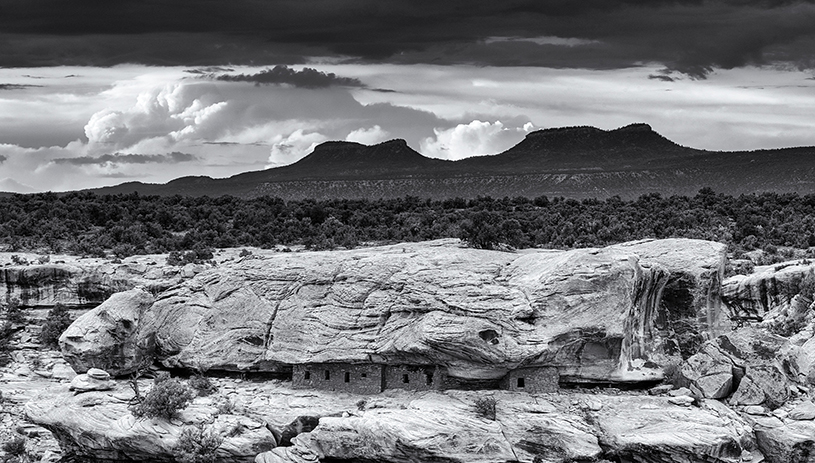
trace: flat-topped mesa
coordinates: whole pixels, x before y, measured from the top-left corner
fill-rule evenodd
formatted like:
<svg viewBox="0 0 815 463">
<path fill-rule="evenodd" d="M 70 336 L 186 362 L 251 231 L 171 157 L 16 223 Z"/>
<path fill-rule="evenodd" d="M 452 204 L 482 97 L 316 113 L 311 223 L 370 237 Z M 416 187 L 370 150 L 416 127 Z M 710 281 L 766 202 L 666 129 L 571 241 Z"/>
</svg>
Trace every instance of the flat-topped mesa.
<svg viewBox="0 0 815 463">
<path fill-rule="evenodd" d="M 139 313 L 132 344 L 154 346 L 158 360 L 167 367 L 248 371 L 290 371 L 293 365 L 345 364 L 439 366 L 451 379 L 497 381 L 515 369 L 556 366 L 562 376 L 590 381 L 651 380 L 662 373 L 642 366 L 659 364 L 665 343 L 654 326 L 661 292 L 670 276 L 664 267 L 629 251 L 611 248 L 564 251 L 531 250 L 513 253 L 464 248 L 456 239 L 344 251 L 272 253 L 221 265 L 161 294 L 150 308 Z M 63 350 L 84 359 L 83 367 L 90 367 L 96 346 L 84 344 L 73 326 L 62 336 Z M 105 303 L 76 326 L 104 325 Z M 683 253 L 702 248 L 696 240 L 687 240 Z"/>
<path fill-rule="evenodd" d="M 407 170 L 409 171 L 425 169 L 430 169 L 443 161 L 425 157 L 408 146 L 406 141 L 402 139 L 396 139 L 369 146 L 355 142 L 339 141 L 331 141 L 325 142 L 315 147 L 312 153 L 290 166 L 292 169 L 311 168 L 325 176 L 363 172 L 389 171 L 396 173 Z"/>
</svg>

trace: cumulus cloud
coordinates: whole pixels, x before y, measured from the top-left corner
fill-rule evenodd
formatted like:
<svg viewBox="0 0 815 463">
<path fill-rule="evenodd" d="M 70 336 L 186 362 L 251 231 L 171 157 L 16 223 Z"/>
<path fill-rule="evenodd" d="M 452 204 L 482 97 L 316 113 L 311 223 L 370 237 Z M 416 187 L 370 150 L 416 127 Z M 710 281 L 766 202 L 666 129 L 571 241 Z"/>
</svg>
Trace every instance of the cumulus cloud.
<svg viewBox="0 0 815 463">
<path fill-rule="evenodd" d="M 278 65 L 271 69 L 266 69 L 254 74 L 245 74 L 231 75 L 227 74 L 216 76 L 215 80 L 234 82 L 251 82 L 257 85 L 282 84 L 286 84 L 306 88 L 324 88 L 332 86 L 360 87 L 364 86 L 360 80 L 354 78 L 340 77 L 333 73 L 325 73 L 312 68 L 306 67 L 299 71 L 284 65 Z"/>
<path fill-rule="evenodd" d="M 207 86 L 182 83 L 173 83 L 145 91 L 140 93 L 134 106 L 126 110 L 116 110 L 106 109 L 93 114 L 83 130 L 91 145 L 99 145 L 105 147 L 124 148 L 148 138 L 163 138 L 168 141 L 178 141 L 183 139 L 196 137 L 205 138 L 219 132 L 218 122 L 213 120 L 218 113 L 226 108 L 227 102 L 220 98 L 216 89 Z"/>
<path fill-rule="evenodd" d="M 421 144 L 421 151 L 424 155 L 437 158 L 453 160 L 480 155 L 496 154 L 504 151 L 519 142 L 533 127 L 531 123 L 527 123 L 520 127 L 508 128 L 500 120 L 493 123 L 475 120 L 467 124 L 460 124 L 455 127 L 446 130 L 434 129 L 435 137 L 426 138 Z"/>
<path fill-rule="evenodd" d="M 273 167 L 290 164 L 295 162 L 312 152 L 317 145 L 327 140 L 325 136 L 320 133 L 315 132 L 307 133 L 301 128 L 285 136 L 277 135 L 272 141 L 272 146 L 268 161 L 269 167 Z"/>
<path fill-rule="evenodd" d="M 101 156 L 84 156 L 69 158 L 57 158 L 52 161 L 58 164 L 70 164 L 79 166 L 86 165 L 138 164 L 148 164 L 152 163 L 165 164 L 173 164 L 193 161 L 199 159 L 192 154 L 177 152 L 173 152 L 166 154 L 125 154 L 119 153 L 109 154 L 105 154 Z"/>
<path fill-rule="evenodd" d="M 370 128 L 361 128 L 353 131 L 347 135 L 346 140 L 347 141 L 355 142 L 368 145 L 374 145 L 386 141 L 390 138 L 390 134 L 378 125 L 375 125 Z"/>
</svg>

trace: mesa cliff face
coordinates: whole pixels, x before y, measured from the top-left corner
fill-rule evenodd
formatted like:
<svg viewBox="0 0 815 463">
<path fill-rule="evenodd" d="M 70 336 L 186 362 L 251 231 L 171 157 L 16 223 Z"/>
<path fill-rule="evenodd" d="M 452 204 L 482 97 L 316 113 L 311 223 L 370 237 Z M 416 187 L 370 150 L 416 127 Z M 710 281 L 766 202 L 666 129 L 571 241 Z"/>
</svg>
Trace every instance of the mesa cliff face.
<svg viewBox="0 0 815 463">
<path fill-rule="evenodd" d="M 8 265 L 0 269 L 0 290 L 9 297 L 18 299 L 23 307 L 49 308 L 59 303 L 72 308 L 93 308 L 115 293 L 141 286 L 155 292 L 159 292 L 199 273 L 205 266 L 191 264 L 185 267 L 176 267 L 165 264 L 166 256 L 147 255 L 130 257 L 119 263 L 111 262 L 105 259 L 83 258 L 63 256 L 66 260 L 52 263 L 25 265 Z M 8 262 L 10 253 L 1 253 L 0 261 Z"/>
<path fill-rule="evenodd" d="M 463 248 L 456 239 L 346 251 L 271 254 L 246 258 L 202 273 L 159 295 L 153 306 L 130 318 L 128 342 L 153 348 L 158 360 L 168 367 L 215 370 L 283 371 L 295 364 L 328 363 L 374 363 L 396 365 L 437 365 L 446 367 L 449 376 L 466 380 L 496 380 L 515 368 L 558 365 L 561 375 L 579 380 L 630 381 L 659 378 L 662 372 L 656 366 L 664 356 L 666 331 L 655 328 L 662 292 L 673 275 L 656 261 L 695 261 L 688 271 L 701 266 L 715 267 L 722 259 L 723 246 L 692 240 L 675 240 L 657 256 L 648 241 L 610 248 L 563 251 L 533 250 L 513 253 Z M 84 358 L 71 364 L 79 371 L 93 366 L 93 356 L 105 357 L 97 343 L 88 343 L 83 326 L 95 326 L 97 330 L 122 331 L 118 319 L 111 321 L 111 305 L 144 300 L 137 289 L 88 313 L 64 333 L 61 340 L 67 358 Z M 698 313 L 701 299 L 694 295 L 710 292 L 705 285 L 719 280 L 701 278 L 687 289 L 690 307 L 682 310 Z"/>
</svg>

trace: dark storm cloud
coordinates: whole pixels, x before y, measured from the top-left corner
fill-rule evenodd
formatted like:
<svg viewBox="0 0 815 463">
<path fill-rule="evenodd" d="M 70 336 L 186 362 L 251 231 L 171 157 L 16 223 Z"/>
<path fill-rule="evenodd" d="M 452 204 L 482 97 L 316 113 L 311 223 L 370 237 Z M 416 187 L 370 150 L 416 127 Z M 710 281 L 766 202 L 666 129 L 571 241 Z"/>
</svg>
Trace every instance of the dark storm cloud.
<svg viewBox="0 0 815 463">
<path fill-rule="evenodd" d="M 20 84 L 16 84 L 0 83 L 0 90 L 18 90 L 35 87 L 41 87 L 43 86 L 36 85 Z"/>
<path fill-rule="evenodd" d="M 306 56 L 344 56 L 365 61 L 385 61 L 409 63 L 467 63 L 493 65 L 521 64 L 558 67 L 613 68 L 655 62 L 695 77 L 703 77 L 714 67 L 728 68 L 779 61 L 798 67 L 810 68 L 815 61 L 815 0 L 545 0 L 406 1 L 388 0 L 267 0 L 232 0 L 226 6 L 221 0 L 120 0 L 115 2 L 96 0 L 6 0 L 0 8 L 0 65 L 11 66 L 57 64 L 113 64 L 126 63 L 202 65 L 303 63 Z M 560 37 L 586 40 L 585 45 L 567 46 L 518 40 L 490 42 L 491 37 L 512 38 Z"/>
<path fill-rule="evenodd" d="M 107 154 L 97 157 L 86 156 L 71 158 L 58 158 L 52 161 L 58 164 L 67 164 L 79 166 L 88 165 L 125 164 L 146 164 L 150 163 L 169 164 L 173 164 L 192 161 L 197 159 L 195 155 L 178 152 L 173 152 L 168 154 L 145 155 L 141 154 L 123 154 L 119 153 L 111 154 Z"/>
<path fill-rule="evenodd" d="M 338 76 L 333 73 L 327 73 L 319 71 L 315 69 L 306 67 L 299 71 L 290 68 L 284 65 L 278 65 L 271 69 L 266 69 L 255 74 L 221 75 L 214 77 L 217 80 L 233 82 L 251 82 L 257 85 L 282 84 L 287 84 L 304 88 L 325 88 L 333 86 L 360 87 L 365 86 L 358 79 Z"/>
</svg>

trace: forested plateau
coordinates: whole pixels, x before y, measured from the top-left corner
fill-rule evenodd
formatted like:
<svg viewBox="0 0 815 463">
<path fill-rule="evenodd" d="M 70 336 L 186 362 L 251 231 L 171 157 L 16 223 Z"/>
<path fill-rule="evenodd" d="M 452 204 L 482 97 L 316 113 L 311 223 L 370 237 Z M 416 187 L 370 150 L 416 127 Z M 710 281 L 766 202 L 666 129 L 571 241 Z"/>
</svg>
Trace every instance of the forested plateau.
<svg viewBox="0 0 815 463">
<path fill-rule="evenodd" d="M 618 198 L 577 200 L 543 196 L 535 198 L 519 197 L 433 200 L 410 196 L 397 199 L 367 200 L 284 200 L 271 197 L 244 199 L 228 196 L 215 197 L 145 196 L 137 194 L 101 195 L 85 192 L 14 195 L 0 198 L 0 241 L 9 252 L 68 253 L 79 255 L 125 257 L 130 255 L 195 250 L 205 257 L 211 248 L 297 246 L 313 249 L 351 248 L 367 244 L 430 240 L 455 236 L 478 248 L 519 248 L 538 247 L 559 249 L 601 246 L 638 239 L 679 237 L 705 239 L 727 243 L 735 254 L 762 249 L 763 259 L 770 261 L 793 257 L 794 248 L 807 250 L 815 245 L 815 195 L 769 193 L 729 196 L 704 188 L 695 195 L 663 197 L 655 192 L 629 201 Z"/>
</svg>

